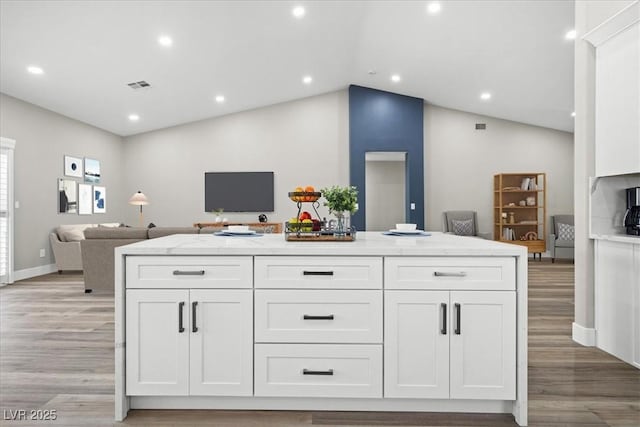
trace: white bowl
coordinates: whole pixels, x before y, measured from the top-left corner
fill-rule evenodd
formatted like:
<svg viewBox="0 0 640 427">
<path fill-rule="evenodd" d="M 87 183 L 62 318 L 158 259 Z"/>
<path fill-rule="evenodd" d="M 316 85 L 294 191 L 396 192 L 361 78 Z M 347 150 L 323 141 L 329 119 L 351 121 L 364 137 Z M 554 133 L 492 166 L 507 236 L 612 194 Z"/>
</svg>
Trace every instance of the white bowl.
<svg viewBox="0 0 640 427">
<path fill-rule="evenodd" d="M 415 224 L 409 224 L 403 223 L 405 224 L 396 224 L 396 230 L 401 231 L 412 231 L 416 230 L 417 225 Z"/>
<path fill-rule="evenodd" d="M 245 232 L 249 231 L 249 226 L 243 225 L 232 225 L 228 226 L 228 231 L 231 232 Z"/>
</svg>

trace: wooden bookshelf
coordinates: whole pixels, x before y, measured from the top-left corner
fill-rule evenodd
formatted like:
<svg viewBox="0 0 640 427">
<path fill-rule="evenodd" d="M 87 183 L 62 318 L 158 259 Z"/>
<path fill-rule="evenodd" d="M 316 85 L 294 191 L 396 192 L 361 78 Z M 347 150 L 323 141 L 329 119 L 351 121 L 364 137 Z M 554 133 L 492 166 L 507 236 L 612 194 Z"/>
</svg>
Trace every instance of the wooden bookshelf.
<svg viewBox="0 0 640 427">
<path fill-rule="evenodd" d="M 529 253 L 541 255 L 546 249 L 546 173 L 504 173 L 494 175 L 494 240 L 519 245 L 526 246 Z"/>
</svg>

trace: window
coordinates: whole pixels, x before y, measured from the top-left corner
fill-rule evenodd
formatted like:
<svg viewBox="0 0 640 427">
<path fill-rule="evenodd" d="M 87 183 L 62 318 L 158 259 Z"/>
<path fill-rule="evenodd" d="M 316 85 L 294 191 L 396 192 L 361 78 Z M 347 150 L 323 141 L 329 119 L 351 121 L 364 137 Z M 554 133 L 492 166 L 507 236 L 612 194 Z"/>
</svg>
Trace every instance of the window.
<svg viewBox="0 0 640 427">
<path fill-rule="evenodd" d="M 0 283 L 4 284 L 8 283 L 12 283 L 13 263 L 13 167 L 13 152 L 15 145 L 15 141 L 4 138 L 0 138 Z"/>
</svg>

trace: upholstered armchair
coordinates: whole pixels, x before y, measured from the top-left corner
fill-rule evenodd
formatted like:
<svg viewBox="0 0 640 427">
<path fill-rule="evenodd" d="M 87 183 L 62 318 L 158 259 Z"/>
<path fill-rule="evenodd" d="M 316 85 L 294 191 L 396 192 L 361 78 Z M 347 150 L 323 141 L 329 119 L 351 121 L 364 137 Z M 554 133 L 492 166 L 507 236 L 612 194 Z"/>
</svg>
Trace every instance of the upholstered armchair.
<svg viewBox="0 0 640 427">
<path fill-rule="evenodd" d="M 574 224 L 574 215 L 556 215 L 551 216 L 550 227 L 551 233 L 547 241 L 548 250 L 554 263 L 556 258 L 569 259 L 574 259 L 574 243 L 575 239 Z"/>
<path fill-rule="evenodd" d="M 490 233 L 482 233 L 478 231 L 477 219 L 477 215 L 475 211 L 445 211 L 443 214 L 443 230 L 444 232 L 458 235 L 475 236 L 490 240 L 491 237 Z"/>
</svg>

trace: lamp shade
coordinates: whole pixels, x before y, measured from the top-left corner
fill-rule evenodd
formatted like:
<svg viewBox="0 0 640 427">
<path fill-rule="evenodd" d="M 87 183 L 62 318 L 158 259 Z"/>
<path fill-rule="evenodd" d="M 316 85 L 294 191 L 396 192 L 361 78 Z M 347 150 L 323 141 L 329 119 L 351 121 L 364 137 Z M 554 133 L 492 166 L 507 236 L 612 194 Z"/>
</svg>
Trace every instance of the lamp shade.
<svg viewBox="0 0 640 427">
<path fill-rule="evenodd" d="M 149 202 L 146 196 L 140 191 L 136 192 L 138 193 L 133 194 L 133 195 L 129 200 L 129 204 L 134 205 L 140 206 L 149 204 Z"/>
</svg>

